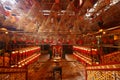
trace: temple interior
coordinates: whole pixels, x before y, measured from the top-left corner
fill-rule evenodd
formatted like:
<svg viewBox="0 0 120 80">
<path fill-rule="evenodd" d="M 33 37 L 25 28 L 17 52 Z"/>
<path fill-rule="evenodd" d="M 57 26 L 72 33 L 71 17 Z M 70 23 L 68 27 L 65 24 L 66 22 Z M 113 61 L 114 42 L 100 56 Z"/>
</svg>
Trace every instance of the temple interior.
<svg viewBox="0 0 120 80">
<path fill-rule="evenodd" d="M 120 0 L 0 0 L 0 80 L 120 80 Z"/>
</svg>

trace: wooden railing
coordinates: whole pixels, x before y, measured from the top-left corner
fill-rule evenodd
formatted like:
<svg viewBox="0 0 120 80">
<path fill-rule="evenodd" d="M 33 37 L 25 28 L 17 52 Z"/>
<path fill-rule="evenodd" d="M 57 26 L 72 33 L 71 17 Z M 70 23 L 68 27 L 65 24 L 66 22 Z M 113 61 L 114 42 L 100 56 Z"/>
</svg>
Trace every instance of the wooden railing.
<svg viewBox="0 0 120 80">
<path fill-rule="evenodd" d="M 116 52 L 111 53 L 107 55 L 102 56 L 101 58 L 102 60 L 102 64 L 117 63 L 120 63 L 120 51 L 116 51 Z"/>
<path fill-rule="evenodd" d="M 35 47 L 30 47 L 22 48 L 18 50 L 14 50 L 14 51 L 7 53 L 9 52 L 5 52 L 1 57 L 0 55 L 0 67 L 23 67 L 27 65 L 33 61 L 37 60 L 40 55 L 40 47 L 38 46 L 33 46 Z"/>
<path fill-rule="evenodd" d="M 83 55 L 78 52 L 76 52 L 72 54 L 76 57 L 77 60 L 84 64 L 87 64 L 92 65 L 92 59 L 89 57 L 87 57 Z"/>
</svg>

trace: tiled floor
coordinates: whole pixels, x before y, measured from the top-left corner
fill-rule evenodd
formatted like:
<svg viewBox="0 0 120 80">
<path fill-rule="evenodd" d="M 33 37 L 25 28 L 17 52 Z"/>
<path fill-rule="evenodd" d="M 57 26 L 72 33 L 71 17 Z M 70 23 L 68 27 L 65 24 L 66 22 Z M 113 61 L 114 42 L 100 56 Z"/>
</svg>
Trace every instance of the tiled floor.
<svg viewBox="0 0 120 80">
<path fill-rule="evenodd" d="M 56 73 L 56 78 L 54 79 L 52 73 L 53 69 L 52 71 L 54 65 L 56 64 L 51 60 L 50 60 L 48 55 L 42 55 L 38 61 L 38 62 L 35 63 L 29 66 L 28 71 L 28 75 L 29 79 L 28 80 L 61 80 L 59 75 L 60 74 Z M 62 66 L 62 80 L 85 80 L 85 73 L 84 66 L 83 66 L 78 62 L 76 61 L 72 55 L 66 55 L 66 59 L 65 59 L 60 62 L 60 66 Z"/>
</svg>

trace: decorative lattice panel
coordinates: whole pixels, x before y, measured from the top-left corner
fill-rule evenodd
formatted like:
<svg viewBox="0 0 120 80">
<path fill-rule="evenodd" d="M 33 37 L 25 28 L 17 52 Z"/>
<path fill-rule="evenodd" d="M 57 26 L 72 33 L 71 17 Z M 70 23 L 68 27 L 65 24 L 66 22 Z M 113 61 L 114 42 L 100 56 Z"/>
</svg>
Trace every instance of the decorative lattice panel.
<svg viewBox="0 0 120 80">
<path fill-rule="evenodd" d="M 0 80 L 26 80 L 26 73 L 9 73 L 7 74 L 0 74 Z"/>
<path fill-rule="evenodd" d="M 0 68 L 0 80 L 26 80 L 27 76 L 26 73 L 27 75 L 27 69 L 21 68 Z"/>
<path fill-rule="evenodd" d="M 102 71 L 96 70 L 98 71 L 87 71 L 87 80 L 120 80 L 120 71 Z"/>
</svg>

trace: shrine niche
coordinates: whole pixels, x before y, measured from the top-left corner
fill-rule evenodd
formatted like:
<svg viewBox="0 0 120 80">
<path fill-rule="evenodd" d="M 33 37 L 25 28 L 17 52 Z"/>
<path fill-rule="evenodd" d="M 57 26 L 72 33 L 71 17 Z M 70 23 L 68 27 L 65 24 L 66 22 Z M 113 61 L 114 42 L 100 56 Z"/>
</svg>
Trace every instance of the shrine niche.
<svg viewBox="0 0 120 80">
<path fill-rule="evenodd" d="M 52 48 L 53 53 L 52 57 L 54 58 L 57 57 L 62 58 L 63 51 L 61 50 L 63 50 L 61 45 L 53 45 Z"/>
</svg>

